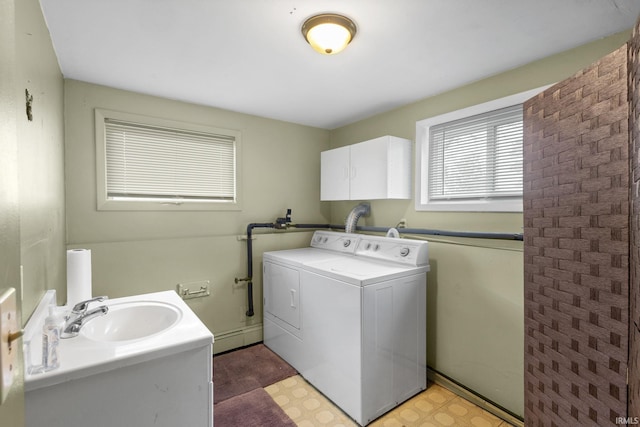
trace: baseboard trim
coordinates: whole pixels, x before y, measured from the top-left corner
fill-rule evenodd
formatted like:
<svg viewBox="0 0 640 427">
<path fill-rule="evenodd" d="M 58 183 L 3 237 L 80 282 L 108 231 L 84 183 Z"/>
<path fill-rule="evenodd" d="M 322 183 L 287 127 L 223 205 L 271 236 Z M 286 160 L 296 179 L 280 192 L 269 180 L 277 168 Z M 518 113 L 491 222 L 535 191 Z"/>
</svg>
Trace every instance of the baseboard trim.
<svg viewBox="0 0 640 427">
<path fill-rule="evenodd" d="M 214 334 L 214 338 L 213 353 L 216 354 L 243 347 L 263 341 L 263 325 L 261 323 L 235 330 L 222 332 Z"/>
<path fill-rule="evenodd" d="M 524 423 L 523 420 L 506 410 L 494 404 L 469 390 L 443 375 L 429 368 L 428 367 L 427 375 L 428 379 L 465 399 L 479 407 L 506 421 L 516 427 L 524 427 Z"/>
</svg>

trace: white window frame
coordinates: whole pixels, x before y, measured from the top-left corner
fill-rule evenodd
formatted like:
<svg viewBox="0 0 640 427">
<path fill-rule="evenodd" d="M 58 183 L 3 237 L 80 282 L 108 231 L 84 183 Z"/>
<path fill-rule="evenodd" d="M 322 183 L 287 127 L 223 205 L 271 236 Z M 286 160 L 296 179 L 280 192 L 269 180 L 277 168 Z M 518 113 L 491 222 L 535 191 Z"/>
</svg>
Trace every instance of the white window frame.
<svg viewBox="0 0 640 427">
<path fill-rule="evenodd" d="M 215 211 L 238 211 L 242 209 L 241 200 L 241 153 L 241 132 L 234 130 L 217 128 L 205 125 L 181 122 L 118 111 L 95 108 L 96 180 L 97 209 L 108 211 L 198 211 L 202 210 Z M 129 198 L 125 199 L 108 197 L 107 190 L 107 167 L 105 119 L 109 119 L 145 125 L 230 136 L 235 137 L 235 200 L 181 200 L 177 201 Z"/>
<path fill-rule="evenodd" d="M 484 212 L 523 212 L 522 197 L 470 199 L 460 200 L 453 199 L 443 200 L 430 199 L 428 191 L 429 149 L 430 127 L 443 123 L 461 119 L 520 104 L 541 92 L 549 86 L 545 86 L 524 92 L 436 116 L 416 122 L 416 161 L 415 192 L 415 211 L 451 211 Z"/>
</svg>

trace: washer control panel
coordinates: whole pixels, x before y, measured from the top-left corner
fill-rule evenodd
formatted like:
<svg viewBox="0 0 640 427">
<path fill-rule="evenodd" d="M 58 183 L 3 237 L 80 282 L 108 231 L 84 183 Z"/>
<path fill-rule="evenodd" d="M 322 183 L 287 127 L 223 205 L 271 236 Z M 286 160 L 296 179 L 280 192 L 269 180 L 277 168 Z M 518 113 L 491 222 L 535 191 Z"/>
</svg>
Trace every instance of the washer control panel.
<svg viewBox="0 0 640 427">
<path fill-rule="evenodd" d="M 311 247 L 351 254 L 358 256 L 401 263 L 401 264 L 415 266 L 423 266 L 429 264 L 428 250 L 428 242 L 424 241 L 359 234 L 355 234 L 321 230 L 314 232 L 311 242 Z"/>
<path fill-rule="evenodd" d="M 311 247 L 336 251 L 338 252 L 354 254 L 359 242 L 361 235 L 339 232 L 319 230 L 314 232 L 311 242 Z"/>
<path fill-rule="evenodd" d="M 406 265 L 419 266 L 428 265 L 429 261 L 428 254 L 428 242 L 424 241 L 376 236 L 363 235 L 356 250 L 355 255 L 360 256 L 401 263 Z"/>
</svg>

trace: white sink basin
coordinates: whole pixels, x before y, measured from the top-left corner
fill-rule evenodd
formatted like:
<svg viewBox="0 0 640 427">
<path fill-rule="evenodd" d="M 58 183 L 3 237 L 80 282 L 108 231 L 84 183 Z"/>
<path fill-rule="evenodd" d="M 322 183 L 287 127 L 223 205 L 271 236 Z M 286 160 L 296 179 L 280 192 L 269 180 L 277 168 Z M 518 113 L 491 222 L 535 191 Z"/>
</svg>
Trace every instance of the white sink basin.
<svg viewBox="0 0 640 427">
<path fill-rule="evenodd" d="M 177 307 L 171 304 L 153 301 L 138 301 L 109 304 L 109 312 L 105 315 L 90 320 L 82 327 L 80 334 L 91 340 L 105 342 L 114 342 L 134 340 L 145 338 L 167 330 L 177 324 L 182 316 L 182 311 Z"/>
</svg>

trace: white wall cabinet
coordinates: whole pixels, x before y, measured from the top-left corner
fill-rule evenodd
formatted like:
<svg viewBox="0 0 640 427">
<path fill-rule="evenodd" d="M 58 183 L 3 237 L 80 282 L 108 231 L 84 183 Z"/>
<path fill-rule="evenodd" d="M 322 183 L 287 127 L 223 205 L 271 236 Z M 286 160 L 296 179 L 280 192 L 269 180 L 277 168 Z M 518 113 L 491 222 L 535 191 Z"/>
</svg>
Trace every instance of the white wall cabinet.
<svg viewBox="0 0 640 427">
<path fill-rule="evenodd" d="M 411 198 L 411 141 L 393 136 L 385 136 L 355 144 L 321 152 L 321 201 L 337 200 L 407 199 Z"/>
</svg>

